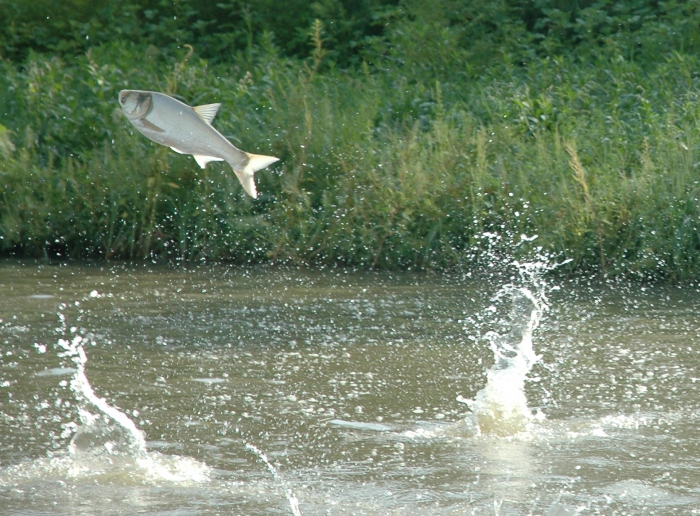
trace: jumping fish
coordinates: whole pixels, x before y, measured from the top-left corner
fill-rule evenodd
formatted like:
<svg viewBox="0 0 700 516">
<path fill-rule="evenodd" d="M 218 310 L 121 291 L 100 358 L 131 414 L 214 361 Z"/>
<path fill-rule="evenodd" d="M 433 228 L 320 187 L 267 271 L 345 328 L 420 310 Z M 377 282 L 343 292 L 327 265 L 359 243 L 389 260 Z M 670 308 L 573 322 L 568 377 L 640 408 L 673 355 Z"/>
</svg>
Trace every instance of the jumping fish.
<svg viewBox="0 0 700 516">
<path fill-rule="evenodd" d="M 244 189 L 251 197 L 256 198 L 257 193 L 253 177 L 255 172 L 277 161 L 276 157 L 252 154 L 239 150 L 211 125 L 221 104 L 217 103 L 192 107 L 162 93 L 136 90 L 122 90 L 119 94 L 119 103 L 130 122 L 145 136 L 154 142 L 164 145 L 181 154 L 191 154 L 203 169 L 209 161 L 226 161 L 231 165 Z"/>
</svg>

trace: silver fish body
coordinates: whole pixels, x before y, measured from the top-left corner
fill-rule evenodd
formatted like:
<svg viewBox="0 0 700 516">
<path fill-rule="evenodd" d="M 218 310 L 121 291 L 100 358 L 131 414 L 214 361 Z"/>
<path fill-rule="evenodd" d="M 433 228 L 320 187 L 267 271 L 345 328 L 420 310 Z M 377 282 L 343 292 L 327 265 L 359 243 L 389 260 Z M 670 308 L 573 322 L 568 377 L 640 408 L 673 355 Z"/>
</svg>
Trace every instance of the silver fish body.
<svg viewBox="0 0 700 516">
<path fill-rule="evenodd" d="M 211 125 L 220 105 L 214 104 L 192 107 L 162 93 L 136 90 L 122 90 L 119 94 L 119 103 L 130 122 L 145 136 L 155 142 L 169 147 L 175 151 L 184 154 L 191 154 L 203 169 L 209 161 L 225 161 L 230 164 L 246 192 L 253 198 L 258 197 L 253 177 L 255 172 L 277 161 L 275 157 L 252 154 L 239 150 Z"/>
</svg>

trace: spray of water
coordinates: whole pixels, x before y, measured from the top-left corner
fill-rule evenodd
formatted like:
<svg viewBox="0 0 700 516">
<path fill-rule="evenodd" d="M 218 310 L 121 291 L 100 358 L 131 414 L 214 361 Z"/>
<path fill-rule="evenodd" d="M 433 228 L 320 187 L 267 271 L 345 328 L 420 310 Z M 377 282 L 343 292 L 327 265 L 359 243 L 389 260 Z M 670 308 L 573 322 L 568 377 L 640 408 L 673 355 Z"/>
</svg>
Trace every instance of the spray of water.
<svg viewBox="0 0 700 516">
<path fill-rule="evenodd" d="M 545 273 L 562 264 L 552 264 L 548 258 L 538 253 L 533 261 L 505 260 L 491 252 L 490 259 L 498 262 L 499 267 L 509 269 L 510 280 L 501 287 L 492 299 L 490 305 L 474 326 L 478 334 L 473 339 L 487 342 L 494 354 L 494 364 L 487 374 L 487 384 L 471 401 L 460 397 L 458 401 L 466 403 L 475 417 L 478 430 L 481 434 L 508 436 L 525 431 L 533 420 L 545 417 L 539 412 L 536 416 L 528 406 L 525 390 L 525 382 L 530 371 L 540 358 L 535 352 L 533 346 L 533 335 L 549 306 L 546 294 Z M 481 335 L 480 328 L 490 328 Z M 524 242 L 533 240 L 521 237 Z"/>
<path fill-rule="evenodd" d="M 96 395 L 85 373 L 85 367 L 88 360 L 84 345 L 94 343 L 91 339 L 75 333 L 76 329 L 67 327 L 65 315 L 59 311 L 60 328 L 57 330 L 67 337 L 58 339 L 59 356 L 71 361 L 75 366 L 70 386 L 78 402 L 78 414 L 81 425 L 69 424 L 70 429 L 73 433 L 68 449 L 72 461 L 69 476 L 93 475 L 100 473 L 126 471 L 131 475 L 135 473 L 145 479 L 153 479 L 177 482 L 190 481 L 200 482 L 208 480 L 209 468 L 193 460 L 179 457 L 166 457 L 154 452 L 148 452 L 145 435 L 127 415 Z"/>
<path fill-rule="evenodd" d="M 145 457 L 147 453 L 145 437 L 132 420 L 125 414 L 112 406 L 103 398 L 97 397 L 84 371 L 88 359 L 83 345 L 91 341 L 80 335 L 75 335 L 70 339 L 59 339 L 58 345 L 63 351 L 58 355 L 72 361 L 75 366 L 75 371 L 70 382 L 71 389 L 80 403 L 79 415 L 82 426 L 77 431 L 70 443 L 69 450 L 74 456 L 95 444 L 95 438 L 99 435 L 107 438 L 109 433 L 106 424 L 110 420 L 117 424 L 123 431 L 124 439 L 121 443 L 109 440 L 102 443 L 104 448 L 108 451 L 117 452 L 127 452 L 136 457 L 141 458 Z M 58 313 L 62 332 L 67 333 L 66 319 L 64 313 Z M 99 411 L 100 415 L 96 415 L 87 410 L 90 405 Z M 117 450 L 117 444 L 126 444 L 126 450 Z M 86 438 L 89 434 L 93 438 Z"/>
<path fill-rule="evenodd" d="M 291 489 L 278 473 L 276 469 L 271 463 L 265 454 L 258 448 L 254 445 L 246 442 L 246 448 L 256 454 L 263 462 L 267 467 L 276 483 L 281 486 L 284 490 L 292 512 L 293 516 L 302 516 L 297 497 L 293 493 Z"/>
</svg>

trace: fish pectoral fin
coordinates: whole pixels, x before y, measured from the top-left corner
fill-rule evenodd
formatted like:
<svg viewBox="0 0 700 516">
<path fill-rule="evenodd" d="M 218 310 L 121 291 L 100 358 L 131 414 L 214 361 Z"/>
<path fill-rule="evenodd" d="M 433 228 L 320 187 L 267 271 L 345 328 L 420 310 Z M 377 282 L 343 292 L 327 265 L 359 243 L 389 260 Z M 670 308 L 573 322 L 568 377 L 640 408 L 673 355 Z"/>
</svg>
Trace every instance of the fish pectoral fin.
<svg viewBox="0 0 700 516">
<path fill-rule="evenodd" d="M 148 130 L 156 132 L 161 132 L 161 133 L 165 132 L 165 130 L 157 126 L 146 119 L 142 118 L 138 120 L 141 123 L 142 127 Z"/>
<path fill-rule="evenodd" d="M 186 154 L 186 153 L 176 148 L 171 146 L 170 149 L 180 154 Z"/>
<path fill-rule="evenodd" d="M 223 159 L 221 158 L 209 156 L 199 155 L 193 155 L 193 156 L 201 168 L 204 169 L 209 162 L 214 161 L 223 161 Z"/>
<path fill-rule="evenodd" d="M 203 120 L 209 124 L 211 124 L 217 113 L 221 105 L 220 103 L 197 106 L 193 108 L 194 110 Z"/>
</svg>

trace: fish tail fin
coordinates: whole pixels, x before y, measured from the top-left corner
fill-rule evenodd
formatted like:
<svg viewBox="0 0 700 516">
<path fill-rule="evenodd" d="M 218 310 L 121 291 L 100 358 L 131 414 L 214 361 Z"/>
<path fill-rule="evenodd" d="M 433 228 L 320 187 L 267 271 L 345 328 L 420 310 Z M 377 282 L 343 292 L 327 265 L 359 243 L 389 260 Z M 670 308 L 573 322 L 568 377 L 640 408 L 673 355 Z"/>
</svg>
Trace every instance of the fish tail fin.
<svg viewBox="0 0 700 516">
<path fill-rule="evenodd" d="M 235 172 L 239 180 L 247 194 L 254 198 L 258 197 L 254 181 L 254 173 L 259 170 L 264 168 L 279 160 L 279 158 L 269 156 L 252 154 L 247 153 L 248 161 L 246 165 L 242 170 L 234 169 Z"/>
</svg>

